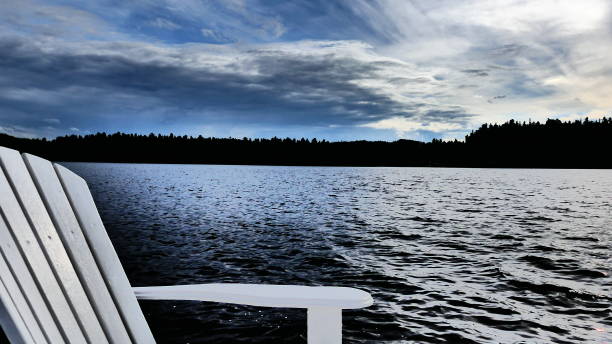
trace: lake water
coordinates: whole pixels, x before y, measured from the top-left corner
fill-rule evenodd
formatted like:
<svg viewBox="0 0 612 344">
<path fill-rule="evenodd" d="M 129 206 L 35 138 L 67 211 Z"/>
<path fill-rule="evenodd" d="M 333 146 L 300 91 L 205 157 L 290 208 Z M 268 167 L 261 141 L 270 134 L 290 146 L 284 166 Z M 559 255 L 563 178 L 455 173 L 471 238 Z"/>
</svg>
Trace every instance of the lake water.
<svg viewBox="0 0 612 344">
<path fill-rule="evenodd" d="M 283 167 L 65 163 L 89 182 L 101 213 L 133 286 L 223 282 L 353 286 L 371 292 L 376 304 L 366 309 L 344 311 L 344 339 L 349 343 L 612 343 L 612 279 L 610 273 L 612 250 L 612 171 L 598 170 Z M 159 343 L 305 343 L 305 310 L 275 309 L 213 303 L 147 301 L 140 303 Z"/>
</svg>

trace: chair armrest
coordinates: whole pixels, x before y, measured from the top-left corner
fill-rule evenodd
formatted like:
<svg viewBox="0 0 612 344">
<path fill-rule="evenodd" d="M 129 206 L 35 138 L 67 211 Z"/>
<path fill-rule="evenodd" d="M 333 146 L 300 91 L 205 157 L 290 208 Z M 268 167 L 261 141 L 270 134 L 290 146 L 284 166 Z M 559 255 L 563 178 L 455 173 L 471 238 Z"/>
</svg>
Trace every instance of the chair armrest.
<svg viewBox="0 0 612 344">
<path fill-rule="evenodd" d="M 372 304 L 373 300 L 369 293 L 355 288 L 339 287 L 320 287 L 284 285 L 246 284 L 196 284 L 190 285 L 143 287 L 133 287 L 137 299 L 146 300 L 189 300 L 218 302 L 267 307 L 298 308 L 328 307 L 342 309 L 353 309 L 366 307 Z"/>
</svg>

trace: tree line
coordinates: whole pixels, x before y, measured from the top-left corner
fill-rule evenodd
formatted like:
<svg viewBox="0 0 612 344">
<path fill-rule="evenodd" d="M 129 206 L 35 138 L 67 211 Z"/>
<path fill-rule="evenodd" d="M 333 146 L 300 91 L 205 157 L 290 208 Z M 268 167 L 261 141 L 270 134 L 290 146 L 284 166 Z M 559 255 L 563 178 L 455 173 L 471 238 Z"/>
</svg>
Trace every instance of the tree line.
<svg viewBox="0 0 612 344">
<path fill-rule="evenodd" d="M 520 122 L 512 120 L 502 124 L 485 124 L 465 137 L 465 141 L 445 141 L 437 139 L 427 142 L 401 139 L 393 142 L 381 141 L 352 141 L 332 142 L 314 139 L 273 138 L 269 139 L 193 137 L 187 136 L 152 134 L 146 135 L 121 133 L 61 136 L 51 140 L 18 138 L 0 133 L 0 145 L 37 155 L 55 161 L 154 163 L 290 165 L 355 166 L 421 166 L 444 167 L 511 167 L 542 168 L 612 168 L 612 117 L 598 120 L 561 121 L 556 119 L 549 119 L 545 122 Z"/>
</svg>

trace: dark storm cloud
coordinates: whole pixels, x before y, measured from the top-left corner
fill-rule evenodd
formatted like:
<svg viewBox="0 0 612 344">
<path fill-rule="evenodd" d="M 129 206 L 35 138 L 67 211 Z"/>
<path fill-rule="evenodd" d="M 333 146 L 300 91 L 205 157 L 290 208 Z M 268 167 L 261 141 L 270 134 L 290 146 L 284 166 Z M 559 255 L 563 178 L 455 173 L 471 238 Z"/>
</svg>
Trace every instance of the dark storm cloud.
<svg viewBox="0 0 612 344">
<path fill-rule="evenodd" d="M 437 122 L 454 123 L 464 123 L 469 117 L 474 116 L 464 112 L 464 110 L 460 107 L 452 107 L 451 109 L 443 110 L 430 110 L 425 112 L 421 117 L 422 120 L 429 121 Z"/>
<path fill-rule="evenodd" d="M 357 125 L 396 116 L 410 117 L 416 115 L 420 107 L 394 101 L 390 96 L 359 84 L 359 80 L 377 78 L 385 64 L 378 62 L 372 63 L 352 58 L 329 55 L 292 54 L 273 50 L 251 51 L 236 62 L 221 66 L 212 60 L 201 63 L 186 63 L 195 59 L 210 56 L 187 50 L 180 50 L 157 54 L 155 58 L 147 59 L 151 54 L 144 45 L 106 44 L 100 49 L 76 46 L 49 49 L 42 44 L 35 45 L 20 38 L 5 38 L 0 41 L 0 69 L 3 76 L 0 80 L 0 108 L 5 109 L 4 114 L 20 114 L 21 122 L 12 123 L 31 127 L 44 118 L 54 118 L 58 121 L 52 124 L 79 122 L 86 127 L 88 123 L 94 123 L 109 112 L 121 113 L 128 117 L 145 110 L 162 117 L 164 121 L 240 121 L 244 123 L 267 123 L 298 125 Z M 441 120 L 464 116 L 459 112 L 441 112 L 435 118 Z M 218 115 L 219 110 L 225 113 L 224 117 Z M 418 77 L 412 82 L 423 82 Z M 37 114 L 32 117 L 25 114 Z"/>
</svg>

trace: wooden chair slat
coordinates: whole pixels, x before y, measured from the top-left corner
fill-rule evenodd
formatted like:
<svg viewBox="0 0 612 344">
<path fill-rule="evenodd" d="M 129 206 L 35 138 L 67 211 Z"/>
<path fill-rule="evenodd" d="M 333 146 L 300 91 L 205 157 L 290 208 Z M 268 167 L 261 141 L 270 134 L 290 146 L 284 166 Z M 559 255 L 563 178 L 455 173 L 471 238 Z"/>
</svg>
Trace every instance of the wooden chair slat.
<svg viewBox="0 0 612 344">
<path fill-rule="evenodd" d="M 72 265 L 69 260 L 63 262 L 64 265 L 52 266 L 47 257 L 57 255 L 61 256 L 66 254 L 65 250 L 59 249 L 57 244 L 62 245 L 55 231 L 55 237 L 51 231 L 44 232 L 45 228 L 39 228 L 42 232 L 38 232 L 39 236 L 35 235 L 33 225 L 40 225 L 37 221 L 29 222 L 36 219 L 28 218 L 22 208 L 22 199 L 17 199 L 12 189 L 13 185 L 4 172 L 0 176 L 0 206 L 8 229 L 14 238 L 21 254 L 24 257 L 30 271 L 33 275 L 38 287 L 44 291 L 43 296 L 57 324 L 66 340 L 72 343 L 83 343 L 87 342 L 86 338 L 67 298 L 64 293 L 73 287 L 78 287 L 71 280 L 67 285 L 60 285 L 55 272 L 60 273 L 67 269 L 72 270 Z M 24 169 L 20 173 L 25 173 L 24 178 L 29 176 L 19 152 L 3 148 L 0 151 L 0 159 L 4 171 L 10 174 L 14 166 L 21 163 Z M 20 179 L 13 181 L 19 185 Z"/>
<path fill-rule="evenodd" d="M 105 331 L 106 335 L 111 343 L 132 343 L 123 321 L 120 316 L 114 301 L 86 240 L 84 234 L 52 163 L 46 160 L 24 153 L 23 158 L 30 172 L 64 246 L 69 255 L 92 306 Z M 99 338 L 97 333 L 93 338 Z M 98 319 L 91 319 L 97 323 Z"/>
<path fill-rule="evenodd" d="M 28 268 L 3 218 L 0 222 L 0 251 L 7 265 L 14 271 L 13 276 L 36 319 L 48 342 L 53 343 L 64 343 L 64 340 L 55 321 L 48 308 L 32 276 L 28 270 Z"/>
<path fill-rule="evenodd" d="M 47 256 L 48 260 L 63 291 L 77 321 L 90 342 L 103 343 L 107 342 L 106 337 L 95 312 L 79 278 L 75 271 L 73 262 L 70 258 L 63 242 L 45 204 L 41 198 L 45 193 L 38 193 L 36 184 L 48 185 L 47 180 L 55 176 L 54 170 L 51 164 L 41 165 L 36 169 L 37 174 L 32 173 L 32 169 L 28 174 L 28 168 L 17 151 L 12 151 L 18 155 L 10 154 L 0 154 L 7 176 L 10 181 L 24 211 Z M 50 173 L 43 173 L 46 166 Z"/>
<path fill-rule="evenodd" d="M 4 282 L 7 276 L 3 265 L 4 261 L 0 254 L 0 321 L 6 337 L 13 343 L 23 344 L 30 343 L 36 343 L 27 325 L 27 322 L 22 315 L 18 307 L 15 303 Z"/>
<path fill-rule="evenodd" d="M 18 320 L 21 320 L 23 326 L 27 331 L 27 335 L 21 336 L 33 342 L 43 344 L 47 342 L 41 328 L 23 294 L 15 278 L 13 273 L 7 264 L 1 249 L 0 251 L 0 282 L 2 290 L 0 294 L 4 293 L 4 296 L 0 295 L 3 299 L 7 313 L 11 315 L 11 311 L 18 314 Z M 6 226 L 3 219 L 0 217 L 0 226 L 4 226 L 4 231 L 6 231 Z M 25 333 L 20 328 L 18 332 Z M 14 310 L 11 310 L 11 305 L 13 306 Z M 16 324 L 17 329 L 20 324 Z"/>
<path fill-rule="evenodd" d="M 114 248 L 105 229 L 87 184 L 84 179 L 59 164 L 54 164 L 55 168 L 85 236 L 100 270 L 107 284 L 134 343 L 141 344 L 156 343 L 143 314 Z"/>
</svg>

